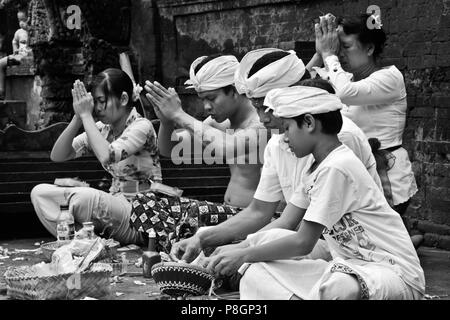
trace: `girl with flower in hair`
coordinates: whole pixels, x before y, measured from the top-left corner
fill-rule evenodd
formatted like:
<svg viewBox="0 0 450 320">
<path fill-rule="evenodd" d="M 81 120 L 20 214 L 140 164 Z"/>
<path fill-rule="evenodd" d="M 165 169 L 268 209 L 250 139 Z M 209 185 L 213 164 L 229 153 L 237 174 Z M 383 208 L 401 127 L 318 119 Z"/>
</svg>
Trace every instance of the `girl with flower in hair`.
<svg viewBox="0 0 450 320">
<path fill-rule="evenodd" d="M 129 200 L 139 192 L 148 192 L 152 182 L 162 182 L 156 134 L 151 121 L 141 116 L 133 106 L 137 99 L 136 88 L 128 75 L 120 69 L 107 69 L 96 76 L 93 82 L 91 93 L 87 91 L 83 83 L 77 80 L 72 88 L 74 116 L 70 123 L 57 140 L 51 153 L 51 159 L 56 162 L 62 162 L 88 154 L 94 154 L 103 166 L 112 176 L 112 185 L 108 193 L 88 187 L 63 187 L 47 184 L 41 184 L 32 189 L 31 198 L 36 212 L 40 220 L 50 233 L 56 236 L 56 227 L 60 204 L 68 204 L 70 213 L 74 218 L 76 228 L 80 227 L 83 222 L 92 221 L 95 227 L 95 232 L 106 238 L 110 237 L 124 244 L 146 244 L 142 234 L 130 227 L 131 204 Z M 80 128 L 84 128 L 84 133 L 78 135 Z M 94 116 L 100 121 L 95 123 Z"/>
</svg>

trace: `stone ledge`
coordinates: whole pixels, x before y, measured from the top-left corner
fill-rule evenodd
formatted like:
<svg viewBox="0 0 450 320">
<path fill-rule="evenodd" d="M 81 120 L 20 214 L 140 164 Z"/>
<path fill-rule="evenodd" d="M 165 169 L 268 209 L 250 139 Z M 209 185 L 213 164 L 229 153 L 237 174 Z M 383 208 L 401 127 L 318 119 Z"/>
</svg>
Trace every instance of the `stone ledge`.
<svg viewBox="0 0 450 320">
<path fill-rule="evenodd" d="M 167 17 L 172 16 L 179 16 L 196 14 L 200 14 L 208 12 L 212 12 L 237 9 L 267 5 L 286 4 L 294 5 L 299 2 L 303 2 L 300 0 L 295 1 L 289 0 L 232 0 L 234 1 L 226 0 L 199 0 L 195 1 L 177 0 L 170 0 L 168 1 L 157 1 L 157 7 L 161 10 L 161 14 Z"/>
<path fill-rule="evenodd" d="M 439 235 L 432 233 L 425 233 L 424 236 L 424 245 L 430 247 L 434 247 L 447 250 L 450 250 L 450 236 L 443 235 Z"/>
</svg>

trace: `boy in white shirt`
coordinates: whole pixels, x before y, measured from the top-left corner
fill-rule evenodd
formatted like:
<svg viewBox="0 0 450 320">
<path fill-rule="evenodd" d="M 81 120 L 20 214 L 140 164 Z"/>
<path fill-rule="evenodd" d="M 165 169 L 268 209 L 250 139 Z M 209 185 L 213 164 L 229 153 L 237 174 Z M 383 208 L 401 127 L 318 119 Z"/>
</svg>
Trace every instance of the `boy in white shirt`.
<svg viewBox="0 0 450 320">
<path fill-rule="evenodd" d="M 264 104 L 275 109 L 274 115 L 283 119 L 285 123 L 285 141 L 298 158 L 302 158 L 311 154 L 302 173 L 302 190 L 292 197 L 290 203 L 302 212 L 290 218 L 293 225 L 302 219 L 300 229 L 296 231 L 273 229 L 252 234 L 246 239 L 247 247 L 226 251 L 207 259 L 206 266 L 217 274 L 229 274 L 239 269 L 243 275 L 240 285 L 240 299 L 421 299 L 425 290 L 424 275 L 418 257 L 400 217 L 389 205 L 384 196 L 361 162 L 352 151 L 340 142 L 337 135 L 342 125 L 341 109 L 342 105 L 338 98 L 321 89 L 297 86 L 289 88 L 271 90 L 266 96 Z M 311 252 L 322 234 L 329 245 L 333 260 L 329 262 L 295 257 L 303 257 Z"/>
</svg>

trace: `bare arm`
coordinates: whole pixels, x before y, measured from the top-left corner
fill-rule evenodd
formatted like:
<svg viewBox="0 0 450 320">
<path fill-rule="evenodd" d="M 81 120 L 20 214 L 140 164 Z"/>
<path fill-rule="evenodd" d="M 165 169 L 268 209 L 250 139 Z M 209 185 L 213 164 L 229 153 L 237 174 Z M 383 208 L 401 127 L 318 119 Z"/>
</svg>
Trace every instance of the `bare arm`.
<svg viewBox="0 0 450 320">
<path fill-rule="evenodd" d="M 109 143 L 101 134 L 94 121 L 92 114 L 82 114 L 80 116 L 82 120 L 84 128 L 89 140 L 91 148 L 99 161 L 105 166 L 109 161 Z"/>
<path fill-rule="evenodd" d="M 52 149 L 50 157 L 52 161 L 57 162 L 61 162 L 73 159 L 75 156 L 75 151 L 72 146 L 73 140 L 82 126 L 82 122 L 80 118 L 76 115 L 74 116 L 69 124 L 62 133 L 57 140 L 55 144 Z"/>
<path fill-rule="evenodd" d="M 172 136 L 174 132 L 175 128 L 172 122 L 165 122 L 161 121 L 160 124 L 158 135 L 158 147 L 161 155 L 165 156 L 166 157 L 170 157 L 171 155 L 171 151 L 173 148 L 178 142 L 172 140 Z"/>
<path fill-rule="evenodd" d="M 246 250 L 246 255 L 245 262 L 249 262 L 270 261 L 290 258 L 296 256 L 303 256 L 309 254 L 313 249 L 322 233 L 324 226 L 315 222 L 303 221 L 298 232 L 292 235 L 273 241 L 273 242 L 253 247 L 248 247 Z"/>
<path fill-rule="evenodd" d="M 240 240 L 244 238 L 249 234 L 257 231 L 269 222 L 279 202 L 271 203 L 253 199 L 249 206 L 231 218 L 218 225 L 196 234 L 192 237 L 174 244 L 172 248 L 171 254 L 188 262 L 193 261 L 203 248 L 218 246 L 230 243 L 236 240 Z"/>
<path fill-rule="evenodd" d="M 252 156 L 256 158 L 255 163 L 257 160 L 258 152 L 257 148 L 251 148 L 251 143 L 257 144 L 259 140 L 257 130 L 251 128 L 246 130 L 242 130 L 238 134 L 224 132 L 196 119 L 183 111 L 180 100 L 175 90 L 171 88 L 168 90 L 156 82 L 153 84 L 147 81 L 145 88 L 148 92 L 147 97 L 151 102 L 154 107 L 156 113 L 160 119 L 165 119 L 173 122 L 176 127 L 186 129 L 190 134 L 192 138 L 203 145 L 204 147 L 208 146 L 210 150 L 214 150 L 216 157 L 233 157 L 233 155 L 246 158 Z M 168 131 L 164 135 L 168 137 Z M 165 151 L 167 155 L 168 148 Z"/>
<path fill-rule="evenodd" d="M 303 217 L 307 209 L 300 208 L 290 203 L 288 203 L 280 217 L 264 227 L 259 231 L 264 231 L 276 228 L 295 230 L 303 218 Z"/>
<path fill-rule="evenodd" d="M 257 232 L 259 232 L 277 228 L 281 229 L 296 230 L 302 219 L 307 209 L 300 208 L 290 203 L 288 203 L 280 217 L 266 225 Z M 245 248 L 249 245 L 249 241 L 245 240 L 237 244 L 233 245 L 233 249 L 241 248 Z M 224 251 L 221 249 L 215 251 L 215 255 L 216 254 Z M 231 248 L 223 248 L 227 250 Z"/>
<path fill-rule="evenodd" d="M 250 163 L 256 163 L 258 154 L 257 149 L 251 147 L 252 141 L 256 145 L 259 140 L 257 130 L 251 128 L 242 130 L 238 133 L 231 132 L 224 132 L 198 120 L 188 114 L 183 112 L 183 113 L 178 114 L 174 121 L 179 127 L 185 129 L 195 141 L 202 144 L 203 146 L 215 151 L 215 156 L 222 158 L 227 157 L 227 158 L 242 157 L 246 159 L 244 163 L 248 163 L 247 157 L 252 156 L 256 159 Z"/>
<path fill-rule="evenodd" d="M 95 123 L 92 115 L 94 106 L 93 96 L 87 92 L 85 86 L 81 81 L 77 80 L 74 84 L 74 88 L 72 90 L 74 111 L 81 120 L 92 149 L 98 160 L 103 164 L 107 164 L 109 160 L 109 143 L 101 134 Z"/>
<path fill-rule="evenodd" d="M 158 136 L 158 147 L 160 151 L 160 154 L 166 157 L 170 157 L 173 149 L 180 141 L 184 141 L 184 139 L 190 140 L 191 146 L 191 150 L 194 150 L 194 141 L 191 134 L 187 130 L 183 129 L 177 129 L 172 121 L 161 121 Z M 209 126 L 214 127 L 221 131 L 225 131 L 229 126 L 229 122 L 219 124 L 215 122 L 209 117 L 203 121 L 204 124 Z"/>
<path fill-rule="evenodd" d="M 206 230 L 200 234 L 200 241 L 203 248 L 221 245 L 233 242 L 234 241 L 244 239 L 247 235 L 255 232 L 259 230 L 269 222 L 275 212 L 278 202 L 267 202 L 255 199 L 253 199 L 247 208 L 246 208 L 233 217 L 210 229 Z"/>
<path fill-rule="evenodd" d="M 312 251 L 318 240 L 324 228 L 321 224 L 303 220 L 299 231 L 293 234 L 262 244 L 257 244 L 243 248 L 234 248 L 218 254 L 209 258 L 205 259 L 207 269 L 211 270 L 217 275 L 221 274 L 226 275 L 237 271 L 243 263 L 249 263 L 287 259 L 297 256 L 303 256 L 308 254 Z"/>
</svg>

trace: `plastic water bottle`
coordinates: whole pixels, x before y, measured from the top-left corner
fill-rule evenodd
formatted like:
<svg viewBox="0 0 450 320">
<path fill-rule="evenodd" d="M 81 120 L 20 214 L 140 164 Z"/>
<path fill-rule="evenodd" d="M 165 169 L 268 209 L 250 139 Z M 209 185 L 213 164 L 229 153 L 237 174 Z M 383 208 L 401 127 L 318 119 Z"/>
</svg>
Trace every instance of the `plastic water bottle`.
<svg viewBox="0 0 450 320">
<path fill-rule="evenodd" d="M 69 209 L 69 205 L 65 204 L 67 205 L 61 205 L 60 208 L 60 214 L 57 223 L 57 241 L 72 240 L 74 237 L 75 230 L 74 223 L 74 219 L 72 215 L 70 214 Z"/>
<path fill-rule="evenodd" d="M 94 226 L 93 222 L 83 222 L 83 227 L 82 229 L 84 233 L 85 234 L 87 239 L 91 239 L 89 240 L 95 239 Z"/>
</svg>

